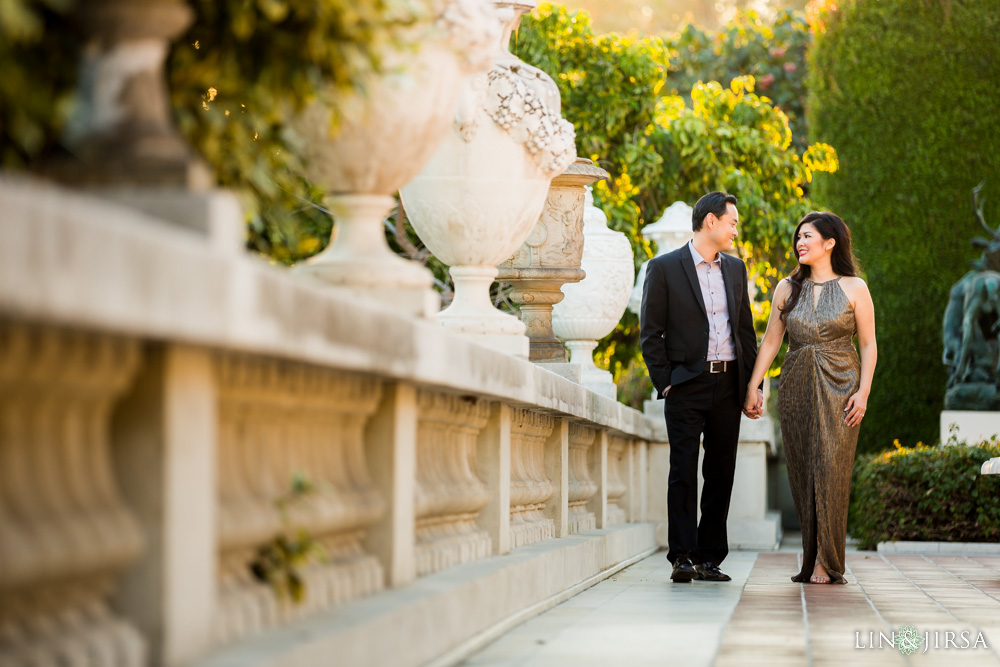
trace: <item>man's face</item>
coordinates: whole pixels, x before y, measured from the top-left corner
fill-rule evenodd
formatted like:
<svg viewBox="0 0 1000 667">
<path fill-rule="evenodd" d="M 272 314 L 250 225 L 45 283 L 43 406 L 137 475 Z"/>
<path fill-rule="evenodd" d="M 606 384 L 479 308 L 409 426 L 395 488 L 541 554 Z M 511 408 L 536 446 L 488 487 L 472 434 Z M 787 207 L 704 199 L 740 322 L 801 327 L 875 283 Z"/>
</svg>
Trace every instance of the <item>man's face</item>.
<svg viewBox="0 0 1000 667">
<path fill-rule="evenodd" d="M 735 246 L 735 240 L 738 235 L 739 215 L 736 206 L 731 203 L 727 203 L 727 208 L 726 213 L 718 217 L 713 214 L 708 215 L 706 221 L 709 227 L 710 232 L 709 236 L 719 251 L 727 251 L 731 249 Z"/>
</svg>

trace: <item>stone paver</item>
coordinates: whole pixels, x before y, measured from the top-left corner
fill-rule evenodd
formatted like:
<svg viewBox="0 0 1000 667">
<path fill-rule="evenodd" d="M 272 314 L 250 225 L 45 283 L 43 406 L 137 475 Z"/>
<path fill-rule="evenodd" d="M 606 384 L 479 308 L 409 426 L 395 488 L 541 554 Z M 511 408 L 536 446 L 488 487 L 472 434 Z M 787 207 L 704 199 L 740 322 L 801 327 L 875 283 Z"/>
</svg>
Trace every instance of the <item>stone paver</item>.
<svg viewBox="0 0 1000 667">
<path fill-rule="evenodd" d="M 575 667 L 619 665 L 644 666 L 682 665 L 692 667 L 711 665 L 727 620 L 735 607 L 758 554 L 750 552 L 733 552 L 726 561 L 726 570 L 735 580 L 727 583 L 696 582 L 672 585 L 669 578 L 672 569 L 662 550 L 518 627 L 461 664 L 471 666 L 518 665 L 528 667 L 571 665 Z"/>
<path fill-rule="evenodd" d="M 735 581 L 723 584 L 696 582 L 680 585 L 669 582 L 670 567 L 661 551 L 519 627 L 461 664 L 470 666 L 667 665 L 734 667 L 765 664 L 771 667 L 807 665 L 1000 665 L 1000 557 L 943 555 L 886 555 L 848 550 L 847 586 L 824 586 L 792 583 L 789 577 L 798 571 L 798 548 L 785 546 L 777 553 L 734 552 L 724 566 Z M 893 633 L 908 625 L 915 627 L 919 646 L 912 655 L 904 655 L 890 643 Z"/>
</svg>

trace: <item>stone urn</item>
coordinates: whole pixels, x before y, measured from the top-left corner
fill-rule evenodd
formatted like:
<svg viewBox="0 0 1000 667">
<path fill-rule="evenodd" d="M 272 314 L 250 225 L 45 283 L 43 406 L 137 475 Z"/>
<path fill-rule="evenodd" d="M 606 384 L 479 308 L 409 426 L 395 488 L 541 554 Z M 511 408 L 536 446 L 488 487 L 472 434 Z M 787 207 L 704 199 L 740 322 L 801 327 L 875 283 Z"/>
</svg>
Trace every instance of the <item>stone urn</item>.
<svg viewBox="0 0 1000 667">
<path fill-rule="evenodd" d="M 582 268 L 587 275 L 580 283 L 563 285 L 565 298 L 553 307 L 552 319 L 554 331 L 566 344 L 571 353 L 570 363 L 581 365 L 581 383 L 593 391 L 612 399 L 616 398 L 616 387 L 610 373 L 595 367 L 593 353 L 598 341 L 612 332 L 622 317 L 629 300 L 634 271 L 634 263 L 631 245 L 625 234 L 608 229 L 606 216 L 594 203 L 592 192 L 588 185 L 584 212 Z"/>
<path fill-rule="evenodd" d="M 347 287 L 390 305 L 395 311 L 421 316 L 433 316 L 440 304 L 429 269 L 395 255 L 385 242 L 384 219 L 395 205 L 394 194 L 422 168 L 433 155 L 454 121 L 454 113 L 467 75 L 489 68 L 499 29 L 494 8 L 485 0 L 424 0 L 439 11 L 432 22 L 413 29 L 402 44 L 387 48 L 381 59 L 381 67 L 351 96 L 311 101 L 291 124 L 303 152 L 307 178 L 328 193 L 324 201 L 337 223 L 334 238 L 325 250 L 292 269 L 318 278 L 328 284 Z"/>
<path fill-rule="evenodd" d="M 653 223 L 645 226 L 641 231 L 642 235 L 657 244 L 657 257 L 681 247 L 693 238 L 692 222 L 693 208 L 680 200 L 670 205 L 664 212 L 660 219 Z M 640 313 L 643 289 L 648 259 L 640 267 L 628 304 L 628 309 L 637 315 Z"/>
<path fill-rule="evenodd" d="M 77 85 L 77 96 L 61 138 L 69 149 L 68 155 L 49 158 L 41 169 L 48 176 L 74 185 L 93 186 L 153 186 L 205 190 L 212 186 L 214 177 L 183 138 L 172 122 L 168 88 L 165 82 L 164 67 L 171 41 L 183 33 L 193 19 L 194 13 L 186 0 L 91 0 L 85 3 L 77 3 L 73 18 L 86 43 L 81 54 Z"/>
<path fill-rule="evenodd" d="M 519 306 L 521 319 L 525 326 L 530 343 L 529 360 L 538 362 L 563 363 L 569 360 L 565 348 L 553 331 L 552 307 L 564 299 L 563 284 L 579 282 L 587 274 L 580 268 L 584 249 L 584 225 L 585 187 L 597 180 L 606 178 L 609 174 L 586 158 L 578 158 L 565 171 L 552 180 L 541 217 L 528 238 L 515 255 L 499 266 L 498 280 L 511 284 L 511 300 Z"/>
<path fill-rule="evenodd" d="M 497 275 L 497 267 L 519 249 L 538 222 L 552 178 L 564 171 L 576 159 L 573 127 L 561 117 L 558 88 L 548 75 L 514 57 L 506 46 L 523 13 L 534 7 L 534 1 L 495 2 L 503 28 L 491 71 L 468 78 L 452 130 L 424 170 L 400 191 L 404 207 L 417 234 L 436 257 L 449 265 L 456 292 L 452 304 L 436 316 L 439 323 L 449 330 L 518 356 L 528 357 L 528 341 L 522 321 L 493 307 L 489 289 Z"/>
</svg>

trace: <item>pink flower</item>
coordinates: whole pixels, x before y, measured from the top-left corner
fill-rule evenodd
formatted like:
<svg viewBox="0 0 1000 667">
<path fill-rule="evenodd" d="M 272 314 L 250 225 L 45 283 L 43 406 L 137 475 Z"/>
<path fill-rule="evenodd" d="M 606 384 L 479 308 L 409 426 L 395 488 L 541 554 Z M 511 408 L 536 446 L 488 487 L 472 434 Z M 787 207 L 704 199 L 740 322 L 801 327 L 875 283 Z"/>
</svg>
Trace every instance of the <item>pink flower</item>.
<svg viewBox="0 0 1000 667">
<path fill-rule="evenodd" d="M 766 90 L 772 85 L 775 80 L 775 78 L 773 74 L 768 73 L 760 77 L 757 81 L 757 85 L 758 89 L 762 90 Z"/>
<path fill-rule="evenodd" d="M 786 52 L 786 49 L 781 47 L 774 47 L 769 50 L 770 55 L 775 58 L 780 58 L 784 56 Z"/>
<path fill-rule="evenodd" d="M 789 73 L 796 71 L 797 67 L 796 63 L 788 62 L 783 65 L 785 71 Z"/>
</svg>

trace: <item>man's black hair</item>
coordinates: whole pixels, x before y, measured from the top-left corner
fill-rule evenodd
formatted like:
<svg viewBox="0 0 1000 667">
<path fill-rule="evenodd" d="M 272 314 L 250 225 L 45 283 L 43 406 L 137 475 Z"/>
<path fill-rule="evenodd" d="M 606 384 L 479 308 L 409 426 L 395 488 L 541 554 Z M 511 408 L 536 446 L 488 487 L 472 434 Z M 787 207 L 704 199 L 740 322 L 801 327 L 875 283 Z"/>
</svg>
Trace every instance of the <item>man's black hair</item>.
<svg viewBox="0 0 1000 667">
<path fill-rule="evenodd" d="M 736 206 L 737 201 L 736 196 L 719 191 L 713 191 L 703 196 L 698 200 L 693 209 L 692 220 L 692 229 L 696 232 L 701 229 L 705 218 L 710 212 L 717 217 L 723 216 L 727 210 L 727 204 L 731 203 Z"/>
</svg>

